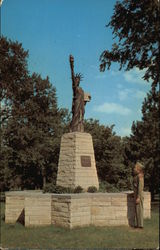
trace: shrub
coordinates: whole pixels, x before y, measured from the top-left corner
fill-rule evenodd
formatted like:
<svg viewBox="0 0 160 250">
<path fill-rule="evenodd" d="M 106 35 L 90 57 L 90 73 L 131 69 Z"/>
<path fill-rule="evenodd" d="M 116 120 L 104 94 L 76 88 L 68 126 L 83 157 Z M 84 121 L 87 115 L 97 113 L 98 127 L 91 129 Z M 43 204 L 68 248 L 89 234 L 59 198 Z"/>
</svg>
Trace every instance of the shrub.
<svg viewBox="0 0 160 250">
<path fill-rule="evenodd" d="M 75 187 L 74 189 L 69 187 L 64 187 L 60 186 L 50 183 L 46 184 L 46 185 L 43 190 L 43 193 L 47 193 L 45 192 L 52 193 L 60 194 L 71 193 L 81 193 L 83 192 L 83 188 L 80 186 Z"/>
<path fill-rule="evenodd" d="M 48 185 L 47 183 L 43 189 L 43 193 L 47 193 L 45 192 L 51 193 L 55 193 L 56 191 L 56 185 L 52 184 L 53 183 L 48 183 Z"/>
<path fill-rule="evenodd" d="M 5 192 L 1 192 L 0 190 L 0 202 L 4 202 L 5 200 Z"/>
<path fill-rule="evenodd" d="M 100 182 L 99 187 L 99 192 L 119 192 L 119 191 L 114 185 L 107 182 Z"/>
<path fill-rule="evenodd" d="M 75 186 L 74 193 L 82 193 L 83 192 L 83 188 L 81 186 L 77 186 L 76 188 Z"/>
<path fill-rule="evenodd" d="M 68 187 L 56 186 L 55 184 L 49 183 L 50 184 L 46 184 L 45 188 L 43 189 L 43 193 L 47 193 L 45 192 L 52 193 L 62 194 L 67 193 L 74 193 L 74 189 Z"/>
<path fill-rule="evenodd" d="M 72 193 L 72 190 L 69 188 L 68 187 L 56 186 L 56 188 L 55 193 L 60 194 L 68 193 Z"/>
<path fill-rule="evenodd" d="M 97 188 L 94 186 L 90 186 L 89 188 L 88 186 L 87 192 L 92 193 L 93 193 L 97 192 Z"/>
</svg>

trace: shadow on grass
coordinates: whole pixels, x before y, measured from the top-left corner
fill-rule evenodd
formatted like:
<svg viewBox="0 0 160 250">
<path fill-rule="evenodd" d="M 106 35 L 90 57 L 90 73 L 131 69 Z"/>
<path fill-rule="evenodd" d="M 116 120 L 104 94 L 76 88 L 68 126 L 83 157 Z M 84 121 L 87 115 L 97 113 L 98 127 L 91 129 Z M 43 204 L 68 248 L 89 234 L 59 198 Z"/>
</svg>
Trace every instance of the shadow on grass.
<svg viewBox="0 0 160 250">
<path fill-rule="evenodd" d="M 129 226 L 134 227 L 134 219 L 135 209 L 133 201 L 133 194 L 131 193 L 132 194 L 127 194 L 127 214 L 128 222 Z"/>
</svg>

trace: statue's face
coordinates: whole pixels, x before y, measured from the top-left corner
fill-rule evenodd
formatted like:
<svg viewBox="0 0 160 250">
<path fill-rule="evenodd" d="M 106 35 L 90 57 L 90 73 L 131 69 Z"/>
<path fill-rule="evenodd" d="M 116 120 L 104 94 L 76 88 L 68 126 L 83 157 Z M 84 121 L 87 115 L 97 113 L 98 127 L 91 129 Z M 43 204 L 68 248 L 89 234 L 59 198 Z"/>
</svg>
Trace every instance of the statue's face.
<svg viewBox="0 0 160 250">
<path fill-rule="evenodd" d="M 80 82 L 80 79 L 77 77 L 75 79 L 78 86 Z"/>
</svg>

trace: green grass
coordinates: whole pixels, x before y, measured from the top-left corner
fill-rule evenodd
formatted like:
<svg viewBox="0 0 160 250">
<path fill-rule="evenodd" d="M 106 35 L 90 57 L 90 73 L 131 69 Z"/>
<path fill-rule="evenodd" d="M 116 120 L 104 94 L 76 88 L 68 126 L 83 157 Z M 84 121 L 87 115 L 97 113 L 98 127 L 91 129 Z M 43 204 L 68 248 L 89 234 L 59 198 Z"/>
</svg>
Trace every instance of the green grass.
<svg viewBox="0 0 160 250">
<path fill-rule="evenodd" d="M 61 249 L 70 248 L 78 249 L 87 248 L 93 249 L 94 248 L 136 248 L 141 249 L 148 248 L 157 248 L 159 240 L 159 218 L 158 203 L 152 204 L 152 218 L 144 220 L 144 230 L 138 231 L 126 226 L 111 227 L 96 227 L 92 226 L 81 228 L 77 228 L 71 230 L 54 226 L 31 228 L 26 228 L 20 224 L 17 223 L 13 225 L 4 223 L 4 203 L 2 203 L 1 222 L 1 242 L 0 246 L 6 248 L 24 248 L 53 249 L 57 248 Z"/>
</svg>

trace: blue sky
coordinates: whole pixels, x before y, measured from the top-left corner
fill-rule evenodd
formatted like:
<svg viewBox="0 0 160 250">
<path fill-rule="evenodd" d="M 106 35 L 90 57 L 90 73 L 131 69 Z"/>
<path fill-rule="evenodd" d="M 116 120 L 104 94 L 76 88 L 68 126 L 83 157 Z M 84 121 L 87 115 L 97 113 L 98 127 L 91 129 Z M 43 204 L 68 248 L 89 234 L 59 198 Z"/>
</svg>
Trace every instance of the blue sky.
<svg viewBox="0 0 160 250">
<path fill-rule="evenodd" d="M 69 60 L 69 55 L 72 54 L 75 59 L 75 72 L 81 72 L 84 77 L 81 85 L 85 92 L 89 92 L 93 98 L 86 106 L 85 118 L 92 118 L 100 120 L 100 124 L 109 125 L 115 124 L 114 130 L 117 134 L 122 136 L 129 135 L 133 120 L 141 120 L 141 108 L 143 100 L 150 88 L 150 84 L 142 80 L 143 73 L 136 68 L 130 72 L 118 71 L 118 65 L 113 65 L 109 71 L 99 72 L 99 58 L 104 49 L 110 49 L 113 42 L 112 37 L 112 31 L 105 26 L 110 20 L 116 0 L 4 0 L 1 9 L 1 29 L 3 35 L 15 41 L 21 42 L 24 48 L 29 51 L 29 69 L 31 73 L 34 72 L 40 73 L 44 77 L 49 76 L 51 83 L 56 87 L 58 102 L 58 106 L 67 108 L 71 111 L 72 97 L 72 87 Z"/>
</svg>

